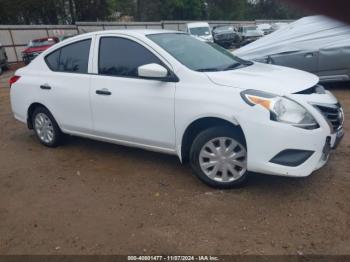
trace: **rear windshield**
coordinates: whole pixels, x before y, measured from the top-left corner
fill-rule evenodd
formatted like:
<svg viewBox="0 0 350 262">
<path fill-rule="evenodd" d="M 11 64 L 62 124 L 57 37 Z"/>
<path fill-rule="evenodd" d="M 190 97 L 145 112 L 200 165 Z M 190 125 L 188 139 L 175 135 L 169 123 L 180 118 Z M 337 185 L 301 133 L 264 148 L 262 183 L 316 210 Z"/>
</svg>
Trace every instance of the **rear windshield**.
<svg viewBox="0 0 350 262">
<path fill-rule="evenodd" d="M 247 31 L 256 31 L 257 29 L 257 27 L 244 27 L 244 30 Z"/>
<path fill-rule="evenodd" d="M 210 35 L 210 28 L 208 27 L 198 27 L 196 28 L 190 28 L 190 33 L 193 35 L 197 36 L 201 36 Z"/>
</svg>

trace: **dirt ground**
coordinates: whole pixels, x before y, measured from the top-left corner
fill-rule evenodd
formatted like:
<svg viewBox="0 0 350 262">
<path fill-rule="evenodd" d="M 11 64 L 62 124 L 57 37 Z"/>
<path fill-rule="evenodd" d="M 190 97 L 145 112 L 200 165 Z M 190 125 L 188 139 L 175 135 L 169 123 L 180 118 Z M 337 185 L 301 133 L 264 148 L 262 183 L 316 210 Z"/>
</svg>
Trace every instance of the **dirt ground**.
<svg viewBox="0 0 350 262">
<path fill-rule="evenodd" d="M 38 143 L 33 133 L 22 124 L 14 120 L 10 110 L 9 89 L 6 81 L 12 72 L 8 72 L 0 77 L 0 254 L 211 254 L 219 255 L 246 254 L 350 254 L 350 85 L 335 85 L 330 88 L 341 101 L 347 116 L 345 129 L 347 133 L 341 145 L 325 168 L 304 179 L 292 179 L 252 174 L 247 187 L 238 190 L 220 191 L 210 189 L 193 176 L 189 167 L 181 165 L 175 157 L 78 138 L 69 138 L 64 145 L 56 149 L 48 149 Z"/>
</svg>

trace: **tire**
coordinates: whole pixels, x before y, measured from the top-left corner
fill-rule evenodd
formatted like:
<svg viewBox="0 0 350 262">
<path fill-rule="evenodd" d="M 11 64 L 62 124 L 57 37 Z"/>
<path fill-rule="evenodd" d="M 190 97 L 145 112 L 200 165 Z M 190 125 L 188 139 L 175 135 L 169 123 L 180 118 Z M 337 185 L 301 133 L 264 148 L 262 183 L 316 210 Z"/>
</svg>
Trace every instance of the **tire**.
<svg viewBox="0 0 350 262">
<path fill-rule="evenodd" d="M 37 107 L 34 111 L 32 115 L 32 125 L 36 135 L 37 139 L 44 145 L 51 148 L 54 148 L 60 145 L 63 135 L 56 121 L 50 112 L 46 108 L 42 107 Z"/>
<path fill-rule="evenodd" d="M 190 152 L 190 160 L 191 166 L 198 178 L 206 184 L 211 187 L 219 189 L 230 189 L 242 186 L 246 183 L 248 175 L 247 166 L 247 150 L 243 137 L 235 132 L 232 128 L 226 127 L 214 127 L 203 131 L 193 141 Z"/>
</svg>

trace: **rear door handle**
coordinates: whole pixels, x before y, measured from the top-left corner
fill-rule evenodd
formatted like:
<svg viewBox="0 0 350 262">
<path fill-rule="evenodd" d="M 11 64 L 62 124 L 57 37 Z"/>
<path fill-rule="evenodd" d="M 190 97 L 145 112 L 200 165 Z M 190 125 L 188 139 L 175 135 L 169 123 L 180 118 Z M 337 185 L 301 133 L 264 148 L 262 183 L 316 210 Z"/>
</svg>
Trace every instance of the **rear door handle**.
<svg viewBox="0 0 350 262">
<path fill-rule="evenodd" d="M 106 90 L 96 90 L 96 94 L 99 95 L 110 96 L 112 93 L 110 91 Z"/>
<path fill-rule="evenodd" d="M 51 90 L 51 86 L 50 86 L 47 84 L 43 85 L 41 85 L 40 88 L 44 90 Z"/>
</svg>

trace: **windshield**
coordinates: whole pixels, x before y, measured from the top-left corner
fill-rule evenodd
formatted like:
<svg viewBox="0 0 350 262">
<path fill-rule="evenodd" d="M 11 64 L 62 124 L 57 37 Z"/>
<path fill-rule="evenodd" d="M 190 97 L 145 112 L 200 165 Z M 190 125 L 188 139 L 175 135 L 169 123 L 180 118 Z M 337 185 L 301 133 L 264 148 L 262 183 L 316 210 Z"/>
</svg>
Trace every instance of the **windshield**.
<svg viewBox="0 0 350 262">
<path fill-rule="evenodd" d="M 245 61 L 235 56 L 230 52 L 223 48 L 213 43 L 203 42 L 187 34 L 173 33 L 168 33 L 164 34 L 160 34 L 148 35 L 148 38 L 161 47 L 181 63 L 192 70 L 205 72 L 206 71 L 221 71 L 234 69 L 243 66 L 251 65 L 251 62 Z"/>
<path fill-rule="evenodd" d="M 44 40 L 34 40 L 29 42 L 28 47 L 38 47 L 50 45 L 54 45 L 56 42 L 52 39 L 46 39 Z"/>
<path fill-rule="evenodd" d="M 208 27 L 197 27 L 195 28 L 191 28 L 189 29 L 191 34 L 197 36 L 203 36 L 210 35 L 210 28 Z"/>
<path fill-rule="evenodd" d="M 257 29 L 257 27 L 245 27 L 244 29 L 246 32 L 251 31 L 256 31 Z"/>
</svg>

